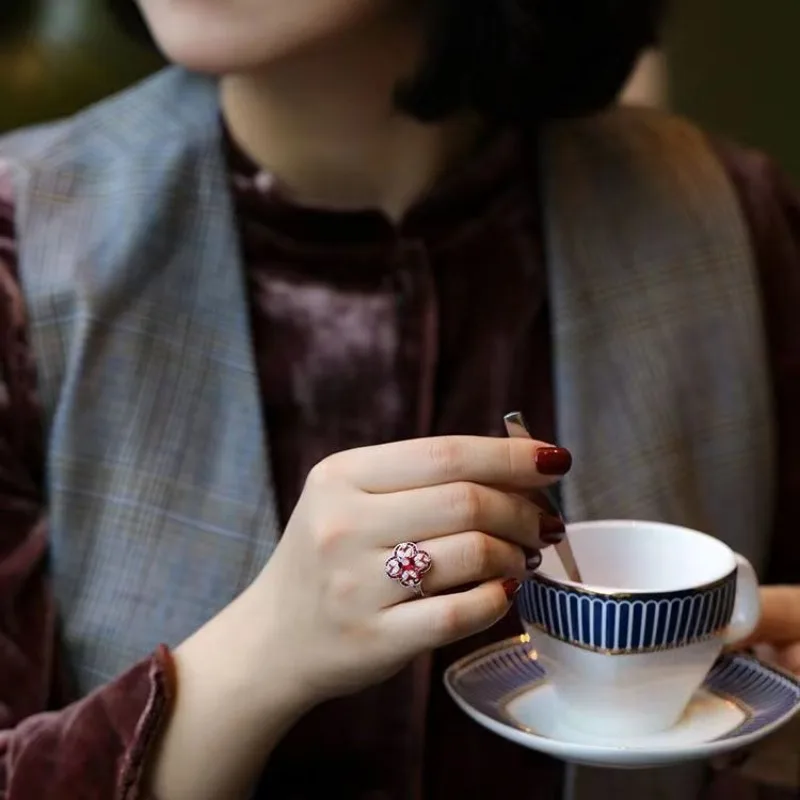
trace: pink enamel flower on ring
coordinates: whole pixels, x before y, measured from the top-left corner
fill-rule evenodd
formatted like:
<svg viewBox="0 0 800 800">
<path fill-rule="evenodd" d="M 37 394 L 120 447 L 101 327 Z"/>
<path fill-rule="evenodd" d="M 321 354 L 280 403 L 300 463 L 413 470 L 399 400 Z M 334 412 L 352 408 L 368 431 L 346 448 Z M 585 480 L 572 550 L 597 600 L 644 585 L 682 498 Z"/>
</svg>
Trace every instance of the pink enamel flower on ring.
<svg viewBox="0 0 800 800">
<path fill-rule="evenodd" d="M 421 584 L 423 575 L 431 569 L 432 560 L 429 554 L 412 543 L 403 543 L 396 546 L 393 555 L 386 561 L 385 570 L 388 577 L 399 582 L 404 586 L 411 589 L 418 589 Z"/>
</svg>

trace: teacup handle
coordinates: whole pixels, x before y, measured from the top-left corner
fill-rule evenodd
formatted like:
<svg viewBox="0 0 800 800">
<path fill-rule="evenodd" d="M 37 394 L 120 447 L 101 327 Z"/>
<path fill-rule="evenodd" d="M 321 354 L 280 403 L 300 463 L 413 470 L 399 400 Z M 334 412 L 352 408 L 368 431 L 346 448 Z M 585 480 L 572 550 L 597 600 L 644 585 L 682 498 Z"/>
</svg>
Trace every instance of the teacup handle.
<svg viewBox="0 0 800 800">
<path fill-rule="evenodd" d="M 758 578 L 754 569 L 748 560 L 739 554 L 735 554 L 737 565 L 737 582 L 735 603 L 731 620 L 723 635 L 723 640 L 726 645 L 737 644 L 751 635 L 759 622 L 761 613 L 761 608 Z"/>
</svg>

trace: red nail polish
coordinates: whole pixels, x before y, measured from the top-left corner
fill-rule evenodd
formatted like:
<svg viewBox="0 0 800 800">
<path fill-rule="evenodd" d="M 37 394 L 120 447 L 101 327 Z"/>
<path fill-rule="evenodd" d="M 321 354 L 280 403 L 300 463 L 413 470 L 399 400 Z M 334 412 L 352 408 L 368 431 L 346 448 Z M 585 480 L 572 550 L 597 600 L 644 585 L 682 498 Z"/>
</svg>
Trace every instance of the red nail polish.
<svg viewBox="0 0 800 800">
<path fill-rule="evenodd" d="M 509 579 L 503 582 L 502 586 L 508 600 L 511 601 L 519 591 L 521 587 L 520 581 L 515 579 Z"/>
<path fill-rule="evenodd" d="M 544 542 L 548 544 L 557 544 L 563 540 L 566 531 L 564 521 L 558 517 L 542 514 L 540 517 L 539 538 Z"/>
<path fill-rule="evenodd" d="M 562 476 L 567 474 L 571 468 L 572 464 L 572 455 L 567 449 L 558 447 L 545 447 L 537 450 L 535 457 L 535 463 L 538 471 L 541 475 L 550 476 Z"/>
</svg>

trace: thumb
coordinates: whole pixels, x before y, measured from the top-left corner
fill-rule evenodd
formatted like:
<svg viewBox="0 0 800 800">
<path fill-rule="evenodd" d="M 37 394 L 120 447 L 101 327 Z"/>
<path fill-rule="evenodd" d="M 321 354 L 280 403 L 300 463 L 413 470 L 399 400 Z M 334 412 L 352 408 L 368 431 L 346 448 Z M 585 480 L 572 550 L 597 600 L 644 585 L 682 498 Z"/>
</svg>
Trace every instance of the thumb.
<svg viewBox="0 0 800 800">
<path fill-rule="evenodd" d="M 770 644 L 777 645 L 800 642 L 800 586 L 786 586 L 770 586 L 762 587 L 760 591 L 761 607 L 761 617 L 757 628 L 743 645 Z"/>
</svg>

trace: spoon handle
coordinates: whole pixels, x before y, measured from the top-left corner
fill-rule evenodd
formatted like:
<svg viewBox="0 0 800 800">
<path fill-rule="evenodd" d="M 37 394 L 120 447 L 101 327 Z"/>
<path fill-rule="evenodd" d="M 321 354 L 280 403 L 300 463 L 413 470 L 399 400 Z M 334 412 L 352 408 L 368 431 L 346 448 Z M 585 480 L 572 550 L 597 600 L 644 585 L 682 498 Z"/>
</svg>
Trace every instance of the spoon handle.
<svg viewBox="0 0 800 800">
<path fill-rule="evenodd" d="M 559 544 L 555 545 L 555 549 L 569 580 L 578 583 L 582 583 L 581 577 L 568 536 L 565 536 Z M 508 436 L 514 438 L 532 438 L 521 412 L 513 412 L 505 415 L 504 420 Z M 562 509 L 555 492 L 548 487 L 541 490 L 550 504 L 563 519 L 565 520 Z"/>
</svg>

